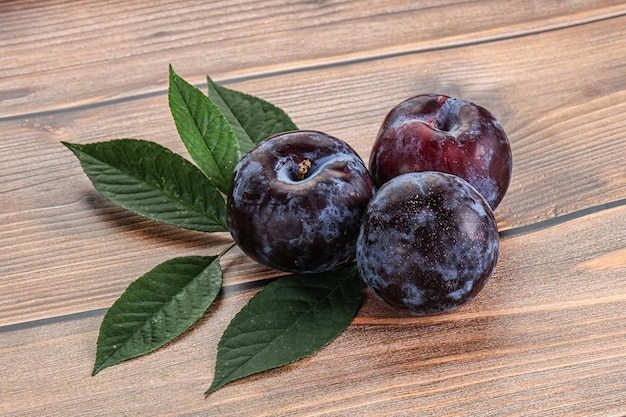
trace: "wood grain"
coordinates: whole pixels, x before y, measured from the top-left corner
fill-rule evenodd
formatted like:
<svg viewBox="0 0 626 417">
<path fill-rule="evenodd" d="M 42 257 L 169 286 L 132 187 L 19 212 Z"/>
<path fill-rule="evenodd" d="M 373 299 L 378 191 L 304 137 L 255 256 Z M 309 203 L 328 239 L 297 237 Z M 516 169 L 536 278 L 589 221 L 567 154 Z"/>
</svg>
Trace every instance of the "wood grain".
<svg viewBox="0 0 626 417">
<path fill-rule="evenodd" d="M 207 72 L 218 79 L 242 78 L 298 70 L 341 62 L 483 42 L 600 20 L 625 14 L 626 6 L 620 0 L 567 3 L 559 1 L 527 2 L 461 2 L 446 0 L 439 3 L 367 0 L 354 4 L 342 1 L 259 1 L 240 0 L 205 2 L 187 2 L 184 8 L 169 0 L 150 2 L 109 2 L 85 1 L 77 5 L 58 0 L 44 2 L 16 1 L 0 6 L 0 42 L 2 46 L 0 86 L 0 115 L 16 116 L 48 111 L 161 91 L 166 88 L 167 74 L 163 70 L 170 62 L 192 82 L 202 82 Z"/>
<path fill-rule="evenodd" d="M 403 416 L 626 416 L 626 126 L 626 6 L 620 1 L 411 2 L 366 0 L 359 2 L 328 1 L 224 0 L 213 2 L 110 2 L 0 1 L 0 224 L 0 414 L 4 415 Z M 91 378 L 98 327 L 105 311 L 131 281 L 161 262 L 176 256 L 217 253 L 232 241 L 226 233 L 208 235 L 154 223 L 112 205 L 96 193 L 73 156 L 59 141 L 84 143 L 126 137 L 153 140 L 186 156 L 167 107 L 167 64 L 204 89 L 206 73 L 236 89 L 261 96 L 285 109 L 300 127 L 325 131 L 348 141 L 366 161 L 381 120 L 394 104 L 420 92 L 441 92 L 474 101 L 493 111 L 510 135 L 514 158 L 513 182 L 496 215 L 501 232 L 502 254 L 495 276 L 476 300 L 451 314 L 426 318 L 403 317 L 368 294 L 365 304 L 347 331 L 320 352 L 298 363 L 230 384 L 205 399 L 202 394 L 211 382 L 217 342 L 225 326 L 259 287 L 279 274 L 258 266 L 236 249 L 224 257 L 225 292 L 200 323 L 174 343 L 150 355 L 112 367 Z"/>
<path fill-rule="evenodd" d="M 180 415 L 199 413 L 209 416 L 294 416 L 467 415 L 618 416 L 625 412 L 626 368 L 626 285 L 621 268 L 598 271 L 584 266 L 592 260 L 624 247 L 626 238 L 611 232 L 623 224 L 626 206 L 583 217 L 545 230 L 503 239 L 501 262 L 491 282 L 474 302 L 451 314 L 426 318 L 402 317 L 370 296 L 352 325 L 339 338 L 318 353 L 298 363 L 227 385 L 205 399 L 202 393 L 210 384 L 217 342 L 225 326 L 252 293 L 233 293 L 215 305 L 198 326 L 173 344 L 153 354 L 108 369 L 89 378 L 95 351 L 95 340 L 100 317 L 71 318 L 4 332 L 0 340 L 0 367 L 14 370 L 4 379 L 1 410 L 34 415 L 76 415 L 89 403 L 90 410 L 106 410 L 107 415 Z M 597 238 L 605 242 L 604 248 L 597 248 Z M 549 254 L 550 262 L 539 262 Z"/>
<path fill-rule="evenodd" d="M 285 108 L 301 127 L 319 129 L 345 139 L 367 160 L 373 138 L 386 112 L 396 103 L 420 91 L 439 91 L 477 101 L 497 114 L 510 136 L 514 158 L 513 183 L 496 215 L 501 230 L 523 226 L 601 204 L 626 198 L 626 139 L 620 129 L 626 107 L 626 83 L 622 68 L 612 65 L 613 57 L 626 50 L 626 17 L 518 39 L 464 47 L 462 57 L 457 49 L 417 54 L 238 83 L 230 86 L 267 98 Z M 159 225 L 118 209 L 97 195 L 72 154 L 57 142 L 89 142 L 130 136 L 156 141 L 186 155 L 172 122 L 165 94 L 106 106 L 58 113 L 53 116 L 0 122 L 0 127 L 13 134 L 0 144 L 0 152 L 13 156 L 2 164 L 0 192 L 10 193 L 12 198 L 3 202 L 2 221 L 15 226 L 0 232 L 0 241 L 6 249 L 0 256 L 7 282 L 0 301 L 0 324 L 8 324 L 27 319 L 37 319 L 109 306 L 131 281 L 167 258 L 192 254 L 217 253 L 229 243 L 228 235 L 210 236 Z M 271 275 L 235 251 L 226 283 L 264 279 Z M 534 51 L 541 48 L 555 59 L 549 62 L 533 53 L 523 59 L 527 69 L 501 68 L 510 51 Z M 577 63 L 566 73 L 560 73 L 560 61 Z M 538 78 L 535 69 L 548 73 L 558 73 L 560 77 Z M 616 38 L 606 38 L 597 28 L 606 27 Z M 585 76 L 593 67 L 603 78 Z M 586 40 L 583 46 L 572 48 L 581 39 Z M 562 90 L 563 84 L 572 85 L 572 89 Z"/>
</svg>

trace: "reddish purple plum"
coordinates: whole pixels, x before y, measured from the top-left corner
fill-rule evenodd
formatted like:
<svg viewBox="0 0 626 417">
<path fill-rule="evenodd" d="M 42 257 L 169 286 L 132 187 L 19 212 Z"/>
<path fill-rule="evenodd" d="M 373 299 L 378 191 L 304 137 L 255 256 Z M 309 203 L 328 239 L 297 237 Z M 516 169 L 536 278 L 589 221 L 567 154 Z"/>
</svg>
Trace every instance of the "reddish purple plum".
<svg viewBox="0 0 626 417">
<path fill-rule="evenodd" d="M 327 134 L 315 131 L 295 131 L 277 135 L 263 141 L 241 159 L 236 167 L 228 198 L 228 221 L 231 235 L 240 248 L 254 260 L 273 269 L 290 272 L 313 273 L 336 269 L 354 261 L 356 240 L 364 211 L 374 192 L 373 181 L 363 161 L 347 143 Z"/>
<path fill-rule="evenodd" d="M 482 290 L 494 272 L 499 255 L 499 238 L 495 218 L 487 201 L 466 181 L 454 175 L 438 172 L 421 172 L 400 175 L 385 183 L 372 198 L 366 210 L 357 243 L 357 266 L 362 279 L 373 293 L 388 304 L 410 314 L 424 316 L 450 311 L 471 300 Z"/>
<path fill-rule="evenodd" d="M 509 140 L 502 126 L 488 110 L 476 104 L 463 100 L 442 95 L 425 94 L 413 97 L 395 106 L 387 115 L 380 129 L 372 149 L 369 163 L 370 171 L 378 187 L 398 175 L 411 172 L 438 171 L 460 176 L 476 188 L 485 198 L 494 210 L 502 200 L 508 188 L 512 173 L 512 155 Z"/>
</svg>

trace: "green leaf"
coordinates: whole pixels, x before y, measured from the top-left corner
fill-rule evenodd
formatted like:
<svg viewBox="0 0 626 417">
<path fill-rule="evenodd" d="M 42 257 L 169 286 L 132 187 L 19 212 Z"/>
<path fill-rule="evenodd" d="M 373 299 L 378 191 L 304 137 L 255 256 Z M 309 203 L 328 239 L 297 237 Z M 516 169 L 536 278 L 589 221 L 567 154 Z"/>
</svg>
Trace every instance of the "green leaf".
<svg viewBox="0 0 626 417">
<path fill-rule="evenodd" d="M 222 195 L 206 178 L 198 168 L 182 157 L 155 143 L 136 139 L 120 139 L 111 141 L 82 145 L 63 142 L 79 159 L 82 167 L 98 192 L 115 204 L 151 219 L 189 229 L 208 232 L 227 231 L 226 204 Z"/>
<path fill-rule="evenodd" d="M 234 169 L 241 157 L 239 145 L 233 129 L 228 121 L 218 108 L 200 90 L 188 83 L 176 74 L 170 65 L 169 99 L 170 109 L 179 134 L 191 157 L 202 171 L 219 190 L 226 194 L 229 188 Z"/>
<path fill-rule="evenodd" d="M 336 271 L 319 274 L 300 274 L 284 276 L 269 284 L 252 298 L 249 302 L 233 319 L 223 334 L 218 346 L 216 365 L 213 383 L 206 393 L 210 393 L 232 381 L 257 373 L 297 361 L 319 350 L 338 336 L 349 324 L 357 312 L 362 302 L 362 284 L 354 266 Z"/>
<path fill-rule="evenodd" d="M 101 325 L 97 345 L 97 352 L 93 375 L 108 367 L 153 351 L 181 335 L 194 323 L 203 316 L 220 291 L 222 280 L 222 272 L 219 263 L 220 256 L 204 257 L 196 256 L 177 258 L 164 262 L 133 282 L 107 312 Z"/>
<path fill-rule="evenodd" d="M 227 88 L 215 82 L 207 76 L 209 95 L 209 99 L 219 108 L 231 125 L 238 139 L 242 154 L 247 152 L 264 139 L 279 133 L 298 129 L 288 115 L 280 108 L 260 98 Z"/>
</svg>

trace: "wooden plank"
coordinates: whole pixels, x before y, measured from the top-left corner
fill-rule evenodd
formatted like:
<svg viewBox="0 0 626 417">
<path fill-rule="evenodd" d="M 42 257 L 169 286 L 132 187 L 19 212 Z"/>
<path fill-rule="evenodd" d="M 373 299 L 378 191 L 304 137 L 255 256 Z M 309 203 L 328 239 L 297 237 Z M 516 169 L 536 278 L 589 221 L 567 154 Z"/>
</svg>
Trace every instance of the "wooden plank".
<svg viewBox="0 0 626 417">
<path fill-rule="evenodd" d="M 621 1 L 470 2 L 320 1 L 239 0 L 193 3 L 156 2 L 32 1 L 0 2 L 0 220 L 0 370 L 0 415 L 203 415 L 308 416 L 461 415 L 626 416 L 626 229 L 626 138 L 623 134 L 626 97 L 626 5 Z M 418 92 L 435 91 L 474 100 L 495 112 L 511 136 L 515 161 L 514 182 L 496 214 L 502 232 L 502 256 L 493 280 L 474 302 L 451 314 L 427 318 L 403 317 L 370 296 L 349 329 L 321 352 L 298 363 L 228 385 L 206 399 L 201 393 L 210 385 L 217 342 L 225 326 L 262 283 L 277 274 L 255 264 L 235 250 L 224 258 L 226 294 L 193 330 L 159 352 L 108 369 L 91 378 L 98 327 L 105 310 L 131 281 L 158 263 L 175 256 L 218 252 L 230 242 L 228 234 L 207 235 L 156 224 L 117 208 L 96 194 L 71 154 L 58 141 L 88 142 L 123 137 L 152 139 L 184 154 L 166 105 L 167 64 L 171 62 L 183 77 L 201 85 L 207 72 L 231 86 L 264 97 L 286 109 L 301 127 L 323 130 L 349 141 L 365 159 L 381 120 L 392 105 Z"/>
<path fill-rule="evenodd" d="M 69 319 L 3 329 L 0 339 L 0 369 L 10 369 L 0 385 L 0 413 L 19 415 L 115 415 L 298 416 L 464 415 L 619 416 L 626 414 L 626 326 L 625 234 L 614 232 L 623 228 L 625 205 L 589 215 L 542 230 L 503 238 L 501 261 L 494 277 L 477 299 L 453 313 L 425 318 L 402 317 L 370 296 L 352 325 L 335 341 L 316 354 L 300 362 L 227 385 L 205 399 L 202 393 L 211 383 L 217 341 L 228 322 L 253 293 L 235 293 L 221 300 L 192 332 L 156 353 L 115 366 L 90 377 L 100 316 Z M 606 257 L 613 259 L 610 268 L 597 262 Z"/>
<path fill-rule="evenodd" d="M 142 2 L 99 2 L 91 0 L 78 3 L 59 0 L 42 2 L 24 1 L 2 2 L 0 8 L 0 117 L 11 117 L 49 111 L 162 91 L 166 88 L 167 75 L 163 70 L 170 62 L 193 82 L 202 82 L 207 72 L 220 79 L 246 78 L 365 59 L 490 41 L 546 31 L 626 14 L 626 7 L 621 0 L 576 2 L 546 1 L 530 7 L 526 1 L 504 2 L 438 2 L 435 8 L 430 1 L 390 2 L 371 0 L 352 3 L 339 0 L 319 2 L 270 0 L 258 3 L 249 0 L 189 3 L 184 7 L 166 0 L 146 4 Z"/>
<path fill-rule="evenodd" d="M 495 212 L 502 230 L 524 226 L 607 203 L 624 200 L 626 138 L 622 135 L 626 98 L 626 83 L 621 65 L 626 49 L 626 17 L 517 39 L 411 55 L 239 83 L 233 87 L 262 96 L 286 109 L 301 127 L 323 130 L 347 140 L 365 159 L 382 118 L 395 103 L 420 91 L 438 91 L 474 100 L 493 110 L 509 132 L 513 145 L 515 164 L 513 183 L 502 205 Z M 117 208 L 96 195 L 72 154 L 61 146 L 58 141 L 85 142 L 123 137 L 149 138 L 184 154 L 175 131 L 164 94 L 153 97 L 36 118 L 0 122 L 2 132 L 10 132 L 0 144 L 0 154 L 12 156 L 3 160 L 0 175 L 0 192 L 9 197 L 0 200 L 0 221 L 7 226 L 0 231 L 0 267 L 4 281 L 0 300 L 0 325 L 4 325 L 108 307 L 131 281 L 159 263 L 175 256 L 216 253 L 229 243 L 226 235 L 209 236 L 154 224 Z M 227 256 L 226 284 L 230 285 L 275 276 L 235 251 Z M 562 62 L 571 63 L 564 72 Z"/>
</svg>

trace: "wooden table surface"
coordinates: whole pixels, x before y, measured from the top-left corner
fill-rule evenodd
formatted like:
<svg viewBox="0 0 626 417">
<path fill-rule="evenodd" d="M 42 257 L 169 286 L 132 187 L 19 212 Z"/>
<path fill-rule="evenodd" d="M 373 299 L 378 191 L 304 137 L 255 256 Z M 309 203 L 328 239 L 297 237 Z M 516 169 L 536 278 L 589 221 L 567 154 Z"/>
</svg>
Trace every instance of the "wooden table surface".
<svg viewBox="0 0 626 417">
<path fill-rule="evenodd" d="M 227 0 L 211 2 L 47 1 L 0 1 L 0 273 L 0 413 L 4 415 L 117 416 L 625 416 L 626 410 L 626 4 L 622 1 L 339 1 Z M 152 140 L 186 156 L 167 106 L 168 64 L 185 79 L 205 89 L 207 74 L 229 87 L 265 98 L 287 111 L 299 127 L 324 131 L 348 141 L 366 161 L 380 122 L 393 105 L 417 93 L 438 92 L 477 102 L 494 112 L 510 136 L 514 160 L 513 180 L 505 199 L 495 212 L 501 234 L 501 257 L 494 277 L 476 300 L 450 314 L 425 318 L 410 318 L 383 306 L 369 294 L 352 324 L 336 340 L 306 360 L 227 385 L 207 398 L 202 394 L 211 384 L 218 339 L 232 317 L 260 287 L 254 284 L 278 275 L 233 250 L 224 258 L 226 292 L 191 331 L 158 352 L 107 369 L 92 378 L 98 331 L 103 315 L 129 283 L 159 263 L 176 256 L 213 254 L 230 244 L 230 236 L 188 231 L 151 222 L 107 202 L 95 191 L 75 158 L 59 141 L 85 143 L 128 137 Z"/>
</svg>

